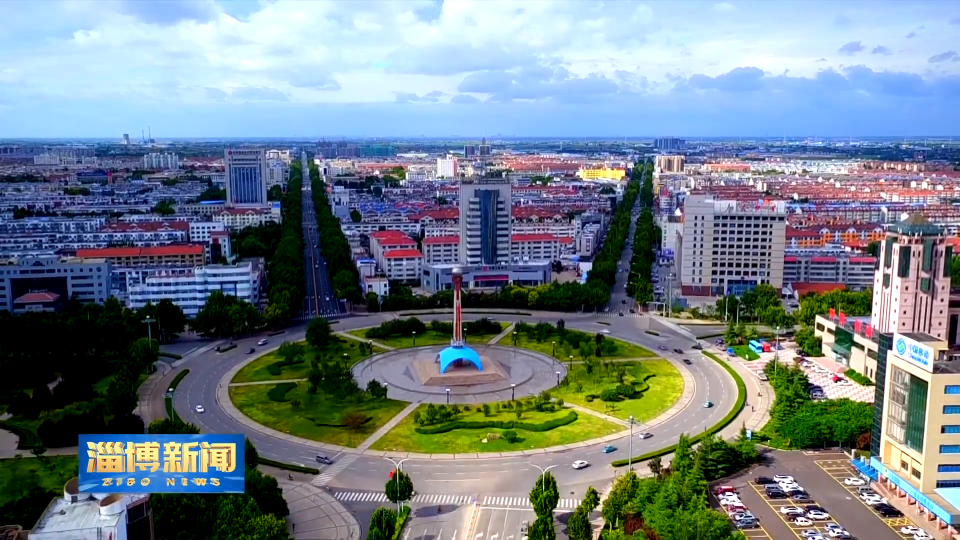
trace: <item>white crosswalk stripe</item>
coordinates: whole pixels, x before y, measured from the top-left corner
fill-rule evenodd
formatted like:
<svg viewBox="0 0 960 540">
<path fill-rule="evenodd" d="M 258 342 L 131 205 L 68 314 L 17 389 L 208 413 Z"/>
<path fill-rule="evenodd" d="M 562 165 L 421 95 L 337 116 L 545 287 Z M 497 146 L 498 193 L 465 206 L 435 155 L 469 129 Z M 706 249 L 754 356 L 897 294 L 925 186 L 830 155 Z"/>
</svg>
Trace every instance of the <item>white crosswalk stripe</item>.
<svg viewBox="0 0 960 540">
<path fill-rule="evenodd" d="M 358 454 L 347 454 L 339 458 L 334 464 L 325 468 L 320 475 L 313 479 L 311 482 L 314 486 L 321 487 L 325 486 L 336 476 L 355 462 L 358 458 Z"/>
<path fill-rule="evenodd" d="M 527 497 L 507 497 L 485 496 L 482 501 L 483 506 L 498 507 L 515 507 L 532 508 L 532 505 Z M 572 510 L 577 508 L 581 501 L 578 499 L 559 499 L 557 509 L 566 510 Z"/>
<path fill-rule="evenodd" d="M 471 503 L 473 498 L 469 495 L 416 494 L 411 503 L 450 505 L 454 504 L 459 505 Z M 387 502 L 386 494 L 379 492 L 348 491 L 334 492 L 334 496 L 337 500 L 345 502 L 367 502 L 380 503 Z"/>
</svg>

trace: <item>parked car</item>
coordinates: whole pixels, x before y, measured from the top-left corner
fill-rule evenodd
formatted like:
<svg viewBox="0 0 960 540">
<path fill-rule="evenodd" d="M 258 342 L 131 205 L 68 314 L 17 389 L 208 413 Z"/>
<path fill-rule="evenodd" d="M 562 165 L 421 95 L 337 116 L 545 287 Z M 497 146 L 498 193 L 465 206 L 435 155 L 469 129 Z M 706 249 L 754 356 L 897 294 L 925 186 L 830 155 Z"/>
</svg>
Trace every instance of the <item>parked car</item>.
<svg viewBox="0 0 960 540">
<path fill-rule="evenodd" d="M 806 502 L 810 500 L 809 495 L 805 492 L 800 492 L 798 493 L 794 493 L 790 495 L 791 500 L 798 502 Z"/>
<path fill-rule="evenodd" d="M 805 514 L 804 510 L 798 507 L 794 506 L 785 506 L 780 508 L 780 512 L 785 515 L 790 516 L 804 516 Z"/>
<path fill-rule="evenodd" d="M 794 482 L 794 477 L 787 475 L 775 475 L 773 478 L 774 481 L 778 483 L 783 482 Z"/>
<path fill-rule="evenodd" d="M 807 518 L 802 516 L 797 516 L 799 517 L 794 518 L 793 523 L 798 526 L 810 526 L 814 523 L 813 522 Z"/>
<path fill-rule="evenodd" d="M 800 531 L 800 536 L 804 538 L 811 538 L 821 536 L 817 529 L 805 529 Z"/>
<path fill-rule="evenodd" d="M 882 503 L 873 507 L 877 512 L 880 516 L 886 518 L 903 517 L 903 513 L 888 504 Z"/>
<path fill-rule="evenodd" d="M 766 494 L 768 498 L 773 499 L 782 499 L 787 498 L 787 494 L 783 491 L 778 488 L 772 487 L 768 487 L 766 490 Z"/>
<path fill-rule="evenodd" d="M 850 535 L 845 529 L 831 528 L 826 530 L 828 536 L 832 538 L 840 538 L 845 537 Z"/>
<path fill-rule="evenodd" d="M 748 511 L 746 512 L 741 512 L 731 515 L 731 519 L 737 521 L 747 519 L 756 519 L 754 515 Z"/>
<path fill-rule="evenodd" d="M 753 482 L 758 485 L 763 485 L 774 484 L 776 483 L 772 478 L 764 476 L 759 476 L 754 478 Z"/>
<path fill-rule="evenodd" d="M 830 518 L 829 514 L 818 510 L 808 511 L 806 517 L 812 520 L 824 520 Z"/>
<path fill-rule="evenodd" d="M 844 484 L 848 486 L 863 486 L 865 483 L 863 479 L 850 477 L 844 479 Z"/>
<path fill-rule="evenodd" d="M 748 529 L 757 527 L 757 521 L 754 519 L 745 519 L 743 520 L 738 520 L 733 523 L 737 529 Z"/>
</svg>

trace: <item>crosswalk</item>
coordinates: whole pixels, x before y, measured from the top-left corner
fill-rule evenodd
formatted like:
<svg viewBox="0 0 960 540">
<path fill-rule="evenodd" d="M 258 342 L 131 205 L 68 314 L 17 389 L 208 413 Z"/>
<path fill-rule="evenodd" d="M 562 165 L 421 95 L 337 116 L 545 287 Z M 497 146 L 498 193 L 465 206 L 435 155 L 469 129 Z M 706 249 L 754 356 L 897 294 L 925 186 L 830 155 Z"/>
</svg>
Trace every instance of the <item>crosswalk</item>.
<svg viewBox="0 0 960 540">
<path fill-rule="evenodd" d="M 416 494 L 411 502 L 416 503 L 445 504 L 449 505 L 453 504 L 460 505 L 473 502 L 473 497 L 468 495 L 448 495 L 426 494 Z M 385 493 L 381 492 L 345 491 L 341 492 L 335 492 L 334 496 L 337 500 L 347 502 L 372 502 L 377 503 L 388 502 Z"/>
<path fill-rule="evenodd" d="M 532 504 L 527 497 L 509 497 L 485 496 L 482 502 L 482 506 L 501 507 L 511 507 L 532 508 Z M 582 500 L 579 499 L 560 499 L 556 508 L 566 510 L 572 510 L 577 508 Z"/>
<path fill-rule="evenodd" d="M 311 482 L 312 485 L 319 487 L 325 486 L 336 476 L 355 462 L 358 458 L 358 454 L 347 454 L 342 456 L 332 465 L 325 468 L 320 475 L 314 478 Z"/>
<path fill-rule="evenodd" d="M 603 312 L 595 314 L 598 317 L 619 317 L 619 311 L 616 312 L 612 311 L 610 312 Z M 639 318 L 644 317 L 648 314 L 642 313 L 629 313 L 625 308 L 623 317 L 628 317 Z"/>
</svg>

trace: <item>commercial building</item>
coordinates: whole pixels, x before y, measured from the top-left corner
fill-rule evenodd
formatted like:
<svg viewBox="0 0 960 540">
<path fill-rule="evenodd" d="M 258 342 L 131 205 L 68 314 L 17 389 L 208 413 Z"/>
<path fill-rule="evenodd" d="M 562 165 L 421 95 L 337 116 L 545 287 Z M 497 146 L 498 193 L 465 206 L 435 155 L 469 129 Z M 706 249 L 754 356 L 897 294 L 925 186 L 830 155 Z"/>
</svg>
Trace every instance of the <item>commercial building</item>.
<svg viewBox="0 0 960 540">
<path fill-rule="evenodd" d="M 516 262 L 541 261 L 560 261 L 561 247 L 572 244 L 572 238 L 566 237 L 559 237 L 547 234 L 513 234 L 511 241 L 511 261 Z"/>
<path fill-rule="evenodd" d="M 224 222 L 212 221 L 189 221 L 189 238 L 191 242 L 202 243 L 207 243 L 211 240 L 211 235 L 216 232 L 226 232 L 226 226 Z"/>
<path fill-rule="evenodd" d="M 179 244 L 166 246 L 148 247 L 114 247 L 77 250 L 77 258 L 85 260 L 92 259 L 102 259 L 107 261 L 115 267 L 202 266 L 205 262 L 205 247 L 201 244 Z"/>
<path fill-rule="evenodd" d="M 103 303 L 109 296 L 111 266 L 110 262 L 104 259 L 61 258 L 54 255 L 37 255 L 0 260 L 0 310 L 14 311 L 14 301 L 29 293 L 46 292 L 55 294 L 65 301 L 75 296 L 82 303 Z"/>
<path fill-rule="evenodd" d="M 371 293 L 373 293 L 380 297 L 388 296 L 390 290 L 389 285 L 389 281 L 386 277 L 378 276 L 369 276 L 362 279 L 364 295 Z"/>
<path fill-rule="evenodd" d="M 802 283 L 830 283 L 843 284 L 847 289 L 858 291 L 873 287 L 876 258 L 851 253 L 842 249 L 786 249 L 783 268 L 783 285 Z"/>
<path fill-rule="evenodd" d="M 512 185 L 507 181 L 484 180 L 473 182 L 462 182 L 459 187 L 459 220 L 461 244 L 460 252 L 463 263 L 468 265 L 487 264 L 509 264 L 511 248 L 511 221 Z"/>
<path fill-rule="evenodd" d="M 261 148 L 230 148 L 225 150 L 226 197 L 228 206 L 262 206 L 267 204 L 267 163 L 265 151 Z"/>
<path fill-rule="evenodd" d="M 266 171 L 266 184 L 268 188 L 275 185 L 286 186 L 289 181 L 290 174 L 290 170 L 289 166 L 286 162 L 278 160 L 268 160 Z"/>
<path fill-rule="evenodd" d="M 234 296 L 257 306 L 259 300 L 261 281 L 260 268 L 251 261 L 242 261 L 232 265 L 214 265 L 182 271 L 174 271 L 160 270 L 147 277 L 142 284 L 130 287 L 127 305 L 132 309 L 140 309 L 148 303 L 158 304 L 162 299 L 168 299 L 181 308 L 186 316 L 194 317 L 203 306 L 207 298 L 213 291 L 218 290 L 225 295 Z"/>
<path fill-rule="evenodd" d="M 30 540 L 153 540 L 154 536 L 153 514 L 149 502 L 150 494 L 98 494 L 80 493 L 77 480 L 75 477 L 65 485 L 63 498 L 59 497 L 50 502 L 28 534 Z"/>
<path fill-rule="evenodd" d="M 437 158 L 437 167 L 436 178 L 445 178 L 450 179 L 457 178 L 459 173 L 458 166 L 458 160 L 455 158 L 450 157 L 446 158 Z"/>
<path fill-rule="evenodd" d="M 150 153 L 143 156 L 143 168 L 149 170 L 178 170 L 180 165 L 178 155 L 173 153 Z"/>
<path fill-rule="evenodd" d="M 423 265 L 421 274 L 421 288 L 432 294 L 444 290 L 453 290 L 453 276 L 452 271 L 454 267 L 460 267 L 463 271 L 463 288 L 468 289 L 496 289 L 511 284 L 533 287 L 549 283 L 551 279 L 551 264 L 548 260 L 521 264 L 491 265 L 469 265 L 449 264 Z"/>
<path fill-rule="evenodd" d="M 762 284 L 768 284 L 777 289 L 782 289 L 783 276 L 786 212 L 785 201 L 757 201 L 721 200 L 709 194 L 692 194 L 685 199 L 683 226 L 677 265 L 681 270 L 681 284 L 684 296 L 715 296 L 727 294 L 740 295 Z"/>
<path fill-rule="evenodd" d="M 585 180 L 613 180 L 620 181 L 624 179 L 626 175 L 626 170 L 619 168 L 611 168 L 604 166 L 594 168 L 588 167 L 584 167 L 577 171 L 577 176 Z"/>
</svg>

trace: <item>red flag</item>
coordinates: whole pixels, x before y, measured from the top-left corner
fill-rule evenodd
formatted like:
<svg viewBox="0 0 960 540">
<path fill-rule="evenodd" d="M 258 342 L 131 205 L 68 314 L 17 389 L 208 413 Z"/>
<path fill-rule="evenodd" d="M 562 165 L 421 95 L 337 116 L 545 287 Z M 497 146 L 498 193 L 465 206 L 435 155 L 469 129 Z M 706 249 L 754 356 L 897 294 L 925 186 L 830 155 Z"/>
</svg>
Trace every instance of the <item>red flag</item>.
<svg viewBox="0 0 960 540">
<path fill-rule="evenodd" d="M 845 323 L 846 318 L 844 313 L 840 312 L 839 317 L 839 323 L 842 327 Z"/>
<path fill-rule="evenodd" d="M 830 308 L 829 311 L 828 318 L 832 320 L 836 318 L 836 313 L 834 308 Z"/>
<path fill-rule="evenodd" d="M 854 328 L 856 333 L 860 333 L 861 331 L 862 323 L 859 319 L 854 322 Z"/>
<path fill-rule="evenodd" d="M 872 325 L 868 325 L 865 330 L 866 336 L 867 337 L 869 338 L 872 337 L 873 329 Z"/>
</svg>

